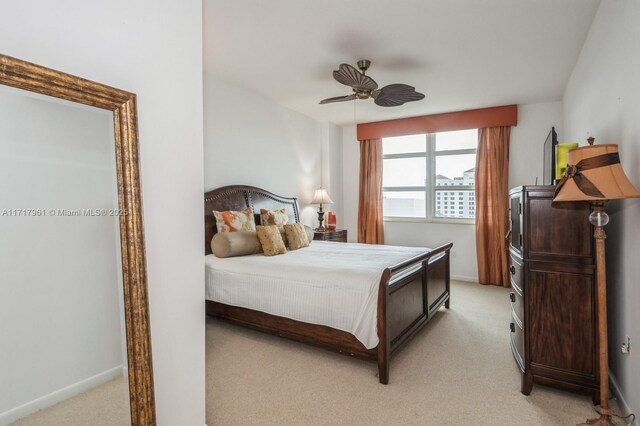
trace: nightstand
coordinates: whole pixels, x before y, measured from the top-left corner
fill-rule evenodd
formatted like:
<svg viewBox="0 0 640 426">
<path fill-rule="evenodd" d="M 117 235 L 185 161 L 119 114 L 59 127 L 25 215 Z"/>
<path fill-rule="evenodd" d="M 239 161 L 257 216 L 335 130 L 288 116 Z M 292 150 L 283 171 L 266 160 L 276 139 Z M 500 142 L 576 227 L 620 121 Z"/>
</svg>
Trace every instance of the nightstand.
<svg viewBox="0 0 640 426">
<path fill-rule="evenodd" d="M 314 231 L 314 240 L 330 241 L 335 242 L 340 242 L 347 243 L 347 230 L 345 229 L 340 230 L 339 228 L 335 230 L 319 231 Z"/>
</svg>

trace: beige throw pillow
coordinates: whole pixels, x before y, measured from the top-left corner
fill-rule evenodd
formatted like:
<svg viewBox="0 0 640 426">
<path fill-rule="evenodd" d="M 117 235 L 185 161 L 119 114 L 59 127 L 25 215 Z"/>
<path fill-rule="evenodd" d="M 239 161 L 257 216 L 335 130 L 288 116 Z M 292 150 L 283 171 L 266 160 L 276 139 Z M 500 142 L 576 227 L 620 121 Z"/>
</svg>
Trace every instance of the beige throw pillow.
<svg viewBox="0 0 640 426">
<path fill-rule="evenodd" d="M 220 258 L 249 255 L 259 253 L 262 251 L 262 247 L 255 231 L 238 231 L 236 232 L 228 232 L 216 233 L 212 239 L 211 244 L 211 248 L 214 255 Z"/>
<path fill-rule="evenodd" d="M 299 223 L 293 224 L 285 224 L 284 228 L 290 250 L 295 250 L 309 246 L 309 241 L 303 224 Z"/>
<path fill-rule="evenodd" d="M 286 253 L 286 248 L 278 227 L 274 225 L 268 226 L 256 226 L 256 232 L 265 256 L 272 256 Z"/>
</svg>

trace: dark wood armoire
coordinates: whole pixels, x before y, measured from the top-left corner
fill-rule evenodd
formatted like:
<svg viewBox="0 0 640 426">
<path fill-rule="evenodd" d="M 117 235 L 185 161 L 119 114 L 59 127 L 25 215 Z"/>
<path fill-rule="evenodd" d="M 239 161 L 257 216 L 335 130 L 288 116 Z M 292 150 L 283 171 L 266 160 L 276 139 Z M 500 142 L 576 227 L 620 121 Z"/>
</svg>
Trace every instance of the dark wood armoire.
<svg viewBox="0 0 640 426">
<path fill-rule="evenodd" d="M 595 402 L 599 404 L 597 325 L 597 301 L 593 231 L 588 219 L 590 208 L 588 202 L 574 202 L 552 203 L 555 186 L 523 186 L 510 190 L 510 263 L 512 319 L 510 325 L 512 351 L 517 364 L 522 372 L 521 392 L 527 396 L 531 391 L 534 383 L 538 383 L 591 394 Z"/>
</svg>

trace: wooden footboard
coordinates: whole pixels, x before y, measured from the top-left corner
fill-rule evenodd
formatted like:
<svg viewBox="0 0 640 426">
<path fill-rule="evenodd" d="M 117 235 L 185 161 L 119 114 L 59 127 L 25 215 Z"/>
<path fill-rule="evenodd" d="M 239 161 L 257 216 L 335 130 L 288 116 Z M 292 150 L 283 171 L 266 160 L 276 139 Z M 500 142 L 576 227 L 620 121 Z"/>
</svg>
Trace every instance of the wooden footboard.
<svg viewBox="0 0 640 426">
<path fill-rule="evenodd" d="M 240 325 L 294 340 L 338 351 L 352 356 L 377 362 L 380 383 L 387 384 L 389 380 L 389 365 L 390 357 L 410 340 L 434 315 L 441 306 L 449 307 L 450 300 L 449 255 L 452 242 L 388 268 L 383 272 L 380 282 L 378 301 L 377 323 L 379 343 L 375 349 L 367 349 L 352 334 L 324 326 L 305 323 L 249 309 L 231 306 L 207 300 L 207 314 L 227 320 Z"/>
<path fill-rule="evenodd" d="M 386 269 L 381 277 L 378 300 L 378 329 L 379 343 L 377 347 L 377 359 L 380 383 L 387 384 L 389 380 L 389 362 L 391 355 L 407 343 L 434 315 L 442 305 L 449 309 L 450 297 L 450 287 L 449 260 L 452 243 L 448 243 L 433 250 L 415 257 Z"/>
</svg>

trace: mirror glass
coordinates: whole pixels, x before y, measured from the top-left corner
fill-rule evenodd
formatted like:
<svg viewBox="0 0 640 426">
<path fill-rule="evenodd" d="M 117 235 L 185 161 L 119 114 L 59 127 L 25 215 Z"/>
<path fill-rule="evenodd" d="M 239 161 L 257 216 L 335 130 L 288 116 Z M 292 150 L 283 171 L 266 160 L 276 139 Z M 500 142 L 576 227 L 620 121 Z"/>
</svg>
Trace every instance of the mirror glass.
<svg viewBox="0 0 640 426">
<path fill-rule="evenodd" d="M 113 117 L 111 112 L 0 85 L 0 424 L 37 425 L 49 424 L 80 425 L 113 425 L 130 424 L 129 398 L 119 226 L 119 216 L 128 212 L 118 210 Z"/>
</svg>

